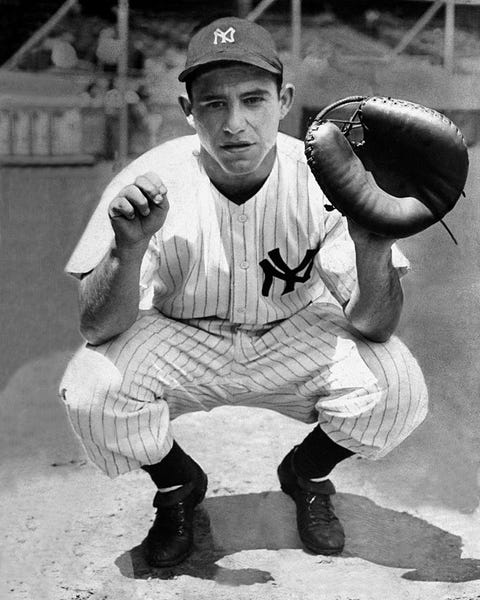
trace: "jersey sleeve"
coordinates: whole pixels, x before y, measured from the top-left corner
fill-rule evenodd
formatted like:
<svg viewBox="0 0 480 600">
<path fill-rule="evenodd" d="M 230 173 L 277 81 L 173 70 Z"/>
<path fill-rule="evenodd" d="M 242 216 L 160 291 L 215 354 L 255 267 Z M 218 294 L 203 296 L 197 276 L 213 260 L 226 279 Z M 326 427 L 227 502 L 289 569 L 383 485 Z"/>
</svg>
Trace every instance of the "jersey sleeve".
<svg viewBox="0 0 480 600">
<path fill-rule="evenodd" d="M 132 182 L 131 176 L 127 169 L 116 176 L 106 188 L 101 197 L 83 233 L 66 265 L 65 270 L 68 273 L 79 278 L 93 270 L 98 265 L 109 249 L 114 239 L 114 234 L 108 215 L 108 207 L 111 201 L 121 189 Z"/>
<path fill-rule="evenodd" d="M 114 177 L 103 193 L 97 206 L 91 217 L 83 234 L 73 252 L 65 268 L 66 272 L 79 277 L 91 271 L 98 265 L 109 249 L 114 239 L 114 234 L 108 215 L 108 207 L 111 201 L 124 187 L 133 183 L 137 177 L 151 171 L 157 172 L 164 182 L 167 188 L 170 190 L 169 173 L 178 173 L 178 164 L 182 165 L 182 175 L 184 175 L 188 160 L 192 160 L 193 152 L 198 150 L 199 144 L 197 136 L 190 135 L 167 142 L 148 151 L 133 161 Z M 149 258 L 145 258 L 145 273 L 150 272 L 147 267 Z M 150 256 L 155 256 L 154 247 Z M 178 178 L 174 177 L 174 181 Z"/>
<path fill-rule="evenodd" d="M 330 292 L 340 305 L 344 305 L 350 298 L 356 284 L 357 276 L 354 244 L 348 232 L 347 221 L 336 209 L 326 213 L 325 226 L 325 236 L 319 254 L 320 265 L 324 282 Z M 410 263 L 395 243 L 392 247 L 392 262 L 400 277 L 406 274 L 410 269 Z"/>
<path fill-rule="evenodd" d="M 159 276 L 158 271 L 158 258 L 159 254 L 156 236 L 154 235 L 151 239 L 149 245 L 142 261 L 139 283 L 140 298 L 139 301 L 139 309 L 146 310 L 151 308 L 153 304 L 154 289 L 156 280 Z"/>
</svg>

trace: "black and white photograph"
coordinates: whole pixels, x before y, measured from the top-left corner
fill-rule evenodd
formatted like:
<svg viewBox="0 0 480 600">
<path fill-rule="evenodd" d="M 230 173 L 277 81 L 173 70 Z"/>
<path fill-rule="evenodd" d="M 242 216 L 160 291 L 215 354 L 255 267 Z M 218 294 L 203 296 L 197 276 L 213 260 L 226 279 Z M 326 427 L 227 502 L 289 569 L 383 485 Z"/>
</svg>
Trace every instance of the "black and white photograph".
<svg viewBox="0 0 480 600">
<path fill-rule="evenodd" d="M 0 534 L 0 599 L 23 600 L 480 600 L 480 0 L 36 0 L 0 0 Z"/>
</svg>

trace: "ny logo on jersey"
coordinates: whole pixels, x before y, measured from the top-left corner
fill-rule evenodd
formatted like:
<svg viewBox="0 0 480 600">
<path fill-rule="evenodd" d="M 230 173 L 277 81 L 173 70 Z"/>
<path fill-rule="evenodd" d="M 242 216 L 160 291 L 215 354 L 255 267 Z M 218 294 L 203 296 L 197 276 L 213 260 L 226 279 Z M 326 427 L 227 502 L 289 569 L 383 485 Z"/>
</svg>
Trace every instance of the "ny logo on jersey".
<svg viewBox="0 0 480 600">
<path fill-rule="evenodd" d="M 296 283 L 305 283 L 310 277 L 314 259 L 320 248 L 307 250 L 305 256 L 298 266 L 292 269 L 289 267 L 281 257 L 279 247 L 267 253 L 270 259 L 264 259 L 259 263 L 264 272 L 264 282 L 262 288 L 262 296 L 268 296 L 275 277 L 286 282 L 284 288 L 282 295 L 293 291 Z M 303 271 L 303 275 L 299 274 Z"/>
<path fill-rule="evenodd" d="M 219 42 L 223 44 L 226 43 L 234 43 L 234 35 L 236 31 L 233 27 L 229 27 L 225 32 L 218 27 L 214 32 L 214 40 L 213 42 L 216 46 Z"/>
</svg>

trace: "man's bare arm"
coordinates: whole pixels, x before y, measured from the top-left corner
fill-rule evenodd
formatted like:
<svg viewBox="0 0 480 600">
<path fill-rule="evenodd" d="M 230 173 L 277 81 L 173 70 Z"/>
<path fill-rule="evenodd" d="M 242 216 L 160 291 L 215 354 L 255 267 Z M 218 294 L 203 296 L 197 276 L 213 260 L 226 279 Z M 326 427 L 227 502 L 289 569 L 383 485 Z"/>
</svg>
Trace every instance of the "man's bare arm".
<svg viewBox="0 0 480 600">
<path fill-rule="evenodd" d="M 401 315 L 403 304 L 403 293 L 398 274 L 392 263 L 392 254 L 391 250 L 394 240 L 383 238 L 367 232 L 350 222 L 349 229 L 355 245 L 357 273 L 357 284 L 351 298 L 344 308 L 345 315 L 350 322 L 362 335 L 376 342 L 384 342 L 392 335 L 398 324 Z"/>
<path fill-rule="evenodd" d="M 85 339 L 92 344 L 98 345 L 127 330 L 134 322 L 138 314 L 140 273 L 142 261 L 152 235 L 162 227 L 168 212 L 167 190 L 156 174 L 148 173 L 137 178 L 133 184 L 124 188 L 111 202 L 108 209 L 109 216 L 115 235 L 114 243 L 97 267 L 81 279 L 79 296 L 80 308 L 80 330 Z"/>
</svg>

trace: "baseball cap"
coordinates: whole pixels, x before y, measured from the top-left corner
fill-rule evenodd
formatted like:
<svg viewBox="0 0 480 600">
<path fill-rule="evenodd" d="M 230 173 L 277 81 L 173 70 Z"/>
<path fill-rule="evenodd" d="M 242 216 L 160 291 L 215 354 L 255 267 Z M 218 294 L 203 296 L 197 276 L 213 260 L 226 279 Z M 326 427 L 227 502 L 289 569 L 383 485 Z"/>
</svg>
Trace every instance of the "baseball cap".
<svg viewBox="0 0 480 600">
<path fill-rule="evenodd" d="M 183 82 L 197 69 L 208 64 L 223 61 L 234 61 L 253 65 L 275 74 L 282 74 L 283 66 L 278 56 L 274 41 L 270 34 L 261 26 L 253 22 L 236 17 L 224 17 L 213 21 L 195 33 L 189 43 L 185 67 L 178 77 L 179 81 Z"/>
</svg>

